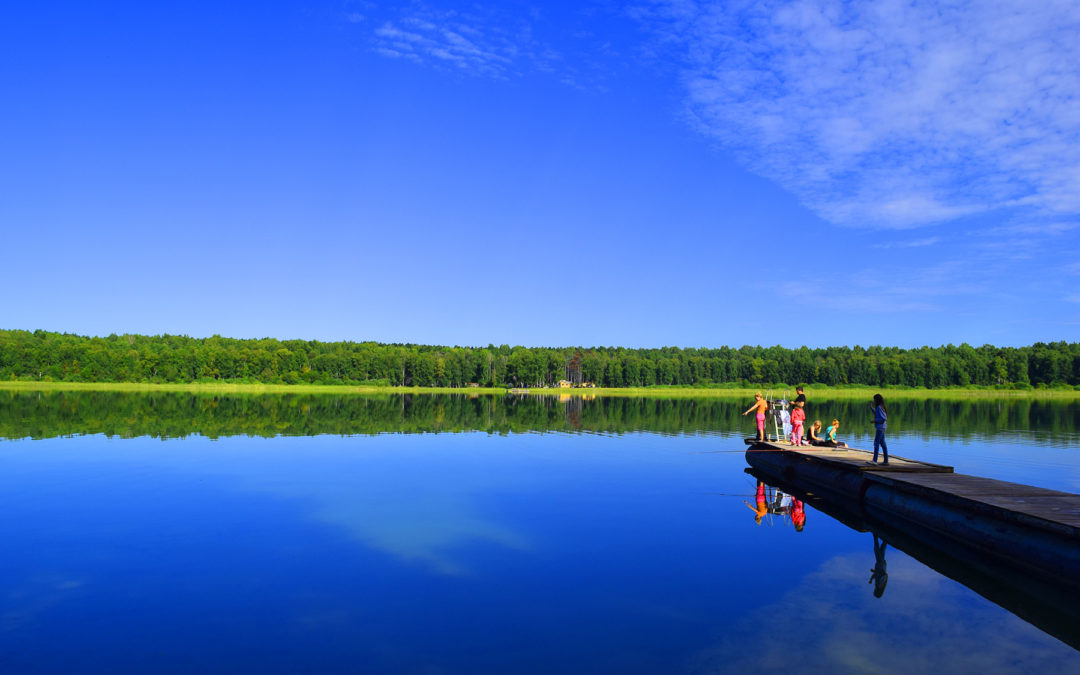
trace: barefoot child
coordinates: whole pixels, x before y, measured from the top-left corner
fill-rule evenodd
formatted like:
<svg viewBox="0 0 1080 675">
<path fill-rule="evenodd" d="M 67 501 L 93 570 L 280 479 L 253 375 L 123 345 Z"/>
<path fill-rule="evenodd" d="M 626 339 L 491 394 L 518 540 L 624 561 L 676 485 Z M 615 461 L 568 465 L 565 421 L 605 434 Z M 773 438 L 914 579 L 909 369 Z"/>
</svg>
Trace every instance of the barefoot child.
<svg viewBox="0 0 1080 675">
<path fill-rule="evenodd" d="M 743 413 L 744 416 L 751 412 L 756 410 L 755 416 L 757 427 L 758 436 L 757 440 L 762 442 L 766 441 L 765 428 L 765 413 L 768 407 L 768 403 L 758 391 L 755 395 L 755 402 L 748 410 Z"/>
<path fill-rule="evenodd" d="M 805 418 L 805 412 L 803 408 L 804 403 L 800 401 L 796 401 L 790 417 L 792 426 L 791 443 L 796 446 L 800 446 L 804 443 L 802 441 L 803 433 L 803 425 Z"/>
</svg>

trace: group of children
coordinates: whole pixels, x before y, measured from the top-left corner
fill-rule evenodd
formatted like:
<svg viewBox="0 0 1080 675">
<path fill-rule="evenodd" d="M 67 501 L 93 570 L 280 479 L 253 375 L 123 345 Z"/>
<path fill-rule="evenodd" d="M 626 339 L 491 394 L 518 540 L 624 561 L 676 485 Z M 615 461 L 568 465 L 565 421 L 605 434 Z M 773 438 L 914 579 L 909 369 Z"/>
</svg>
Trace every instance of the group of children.
<svg viewBox="0 0 1080 675">
<path fill-rule="evenodd" d="M 873 421 L 875 429 L 873 463 L 877 463 L 879 448 L 883 453 L 883 464 L 888 464 L 888 453 L 885 438 L 885 431 L 887 427 L 887 410 L 883 397 L 879 394 L 875 394 L 870 405 L 874 416 Z M 796 387 L 797 396 L 793 402 L 790 416 L 791 430 L 790 443 L 795 446 L 804 446 L 804 430 L 806 398 L 802 387 Z M 840 421 L 834 417 L 830 426 L 826 427 L 822 438 L 818 434 L 822 428 L 822 422 L 817 420 L 807 429 L 805 444 L 830 447 L 846 447 L 845 443 L 836 441 L 836 434 L 840 427 Z M 756 392 L 754 403 L 743 415 L 755 412 L 758 440 L 763 442 L 767 440 L 765 429 L 766 412 L 769 405 L 760 392 Z"/>
</svg>

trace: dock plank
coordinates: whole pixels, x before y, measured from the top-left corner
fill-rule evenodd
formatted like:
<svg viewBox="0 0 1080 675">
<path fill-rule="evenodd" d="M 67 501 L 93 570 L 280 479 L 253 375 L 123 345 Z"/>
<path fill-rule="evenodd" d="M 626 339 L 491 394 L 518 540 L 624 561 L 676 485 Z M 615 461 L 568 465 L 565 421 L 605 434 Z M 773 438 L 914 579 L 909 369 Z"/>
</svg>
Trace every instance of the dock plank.
<svg viewBox="0 0 1080 675">
<path fill-rule="evenodd" d="M 897 456 L 890 456 L 889 464 L 870 464 L 873 455 L 871 451 L 854 448 L 835 448 L 816 446 L 796 446 L 786 441 L 771 441 L 762 443 L 754 443 L 751 447 L 751 451 L 783 451 L 817 461 L 834 464 L 861 471 L 885 471 L 899 473 L 952 473 L 952 467 L 914 460 Z"/>
<path fill-rule="evenodd" d="M 1046 496 L 1050 497 L 1059 496 L 1078 496 L 1070 493 L 983 477 L 961 474 L 942 475 L 938 474 L 930 474 L 915 476 L 905 476 L 900 480 L 930 488 L 956 493 L 961 493 L 966 496 Z M 888 476 L 884 472 L 881 477 Z"/>
<path fill-rule="evenodd" d="M 951 499 L 963 499 L 1073 528 L 1080 528 L 1080 495 L 994 479 L 962 474 L 942 474 L 894 475 L 888 471 L 874 474 L 872 480 L 893 485 L 898 488 L 909 489 L 913 486 L 923 489 L 939 492 Z"/>
</svg>

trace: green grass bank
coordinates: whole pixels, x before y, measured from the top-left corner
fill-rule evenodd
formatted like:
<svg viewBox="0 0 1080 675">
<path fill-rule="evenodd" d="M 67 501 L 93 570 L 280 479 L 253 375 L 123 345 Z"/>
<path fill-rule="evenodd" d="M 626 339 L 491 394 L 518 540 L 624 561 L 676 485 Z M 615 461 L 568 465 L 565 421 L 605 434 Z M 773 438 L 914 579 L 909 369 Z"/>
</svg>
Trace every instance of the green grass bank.
<svg viewBox="0 0 1080 675">
<path fill-rule="evenodd" d="M 0 382 L 0 391 L 104 391 L 127 392 L 181 392 L 205 394 L 425 394 L 504 394 L 512 390 L 503 387 L 485 388 L 416 387 L 278 384 L 205 383 L 92 383 L 23 381 L 14 380 Z M 1073 388 L 998 389 L 992 388 L 952 388 L 930 389 L 808 386 L 805 391 L 809 397 L 833 399 L 851 399 L 870 398 L 875 393 L 881 393 L 888 399 L 921 399 L 932 398 L 955 399 L 1014 399 L 1037 398 L 1073 399 L 1080 398 L 1080 390 Z M 794 397 L 794 387 L 785 385 L 763 385 L 757 388 L 735 387 L 690 387 L 668 386 L 578 389 L 530 388 L 528 395 L 547 396 L 553 395 L 623 397 L 692 398 L 752 398 L 756 390 L 779 397 L 785 393 Z"/>
</svg>

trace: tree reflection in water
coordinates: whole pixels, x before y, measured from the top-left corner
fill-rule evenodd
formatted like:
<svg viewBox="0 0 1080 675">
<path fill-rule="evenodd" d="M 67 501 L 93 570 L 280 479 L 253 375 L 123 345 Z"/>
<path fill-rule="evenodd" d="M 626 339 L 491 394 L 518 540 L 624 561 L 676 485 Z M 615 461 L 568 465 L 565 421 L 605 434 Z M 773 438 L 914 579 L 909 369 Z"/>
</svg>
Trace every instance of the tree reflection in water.
<svg viewBox="0 0 1080 675">
<path fill-rule="evenodd" d="M 749 429 L 740 413 L 746 403 L 741 399 L 505 395 L 401 394 L 397 395 L 277 394 L 219 395 L 175 393 L 133 393 L 78 391 L 0 391 L 0 438 L 44 438 L 67 435 L 102 433 L 111 436 L 148 436 L 168 438 L 198 434 L 212 438 L 233 435 L 267 436 L 332 434 L 337 435 L 479 431 L 498 434 L 539 431 L 616 433 L 645 432 L 676 434 L 740 433 Z M 897 400 L 890 404 L 890 431 L 893 435 L 918 434 L 949 438 L 968 438 L 1038 430 L 1024 441 L 1074 442 L 1080 423 L 1080 401 L 1017 399 L 957 400 Z M 865 401 L 813 401 L 807 410 L 810 418 L 837 418 L 856 422 L 865 418 Z"/>
</svg>

